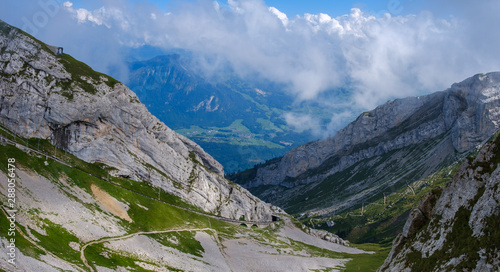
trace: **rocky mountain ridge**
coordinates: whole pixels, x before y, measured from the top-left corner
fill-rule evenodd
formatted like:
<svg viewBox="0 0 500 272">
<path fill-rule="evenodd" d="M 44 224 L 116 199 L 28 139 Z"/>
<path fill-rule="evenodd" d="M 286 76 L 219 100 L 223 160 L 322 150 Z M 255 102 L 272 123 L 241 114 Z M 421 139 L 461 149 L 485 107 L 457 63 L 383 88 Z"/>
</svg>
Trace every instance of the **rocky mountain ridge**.
<svg viewBox="0 0 500 272">
<path fill-rule="evenodd" d="M 23 137 L 48 139 L 58 147 L 68 151 L 88 162 L 104 163 L 115 168 L 114 175 L 143 180 L 174 194 L 207 212 L 235 219 L 243 217 L 248 220 L 271 220 L 271 208 L 244 189 L 225 180 L 222 166 L 195 143 L 173 131 L 148 112 L 137 96 L 124 85 L 105 75 L 95 72 L 89 67 L 66 54 L 56 55 L 47 46 L 19 30 L 0 21 L 0 122 Z"/>
<path fill-rule="evenodd" d="M 491 137 L 499 127 L 500 115 L 500 72 L 476 75 L 452 86 L 447 90 L 428 95 L 394 100 L 362 114 L 354 121 L 331 137 L 294 148 L 282 157 L 256 168 L 250 173 L 233 179 L 265 200 L 287 208 L 287 199 L 301 200 L 303 209 L 295 209 L 291 212 L 301 212 L 314 209 L 307 203 L 320 200 L 312 193 L 319 188 L 334 187 L 334 180 L 341 180 L 344 187 L 354 192 L 343 199 L 345 207 L 361 201 L 364 196 L 398 188 L 425 176 L 454 161 Z M 416 172 L 409 177 L 407 173 L 390 174 L 398 169 Z M 340 205 L 339 202 L 324 204 L 323 209 L 333 206 Z M 369 171 L 361 177 L 354 177 L 365 170 Z M 335 190 L 337 194 L 342 193 L 343 188 Z M 312 191 L 308 196 L 304 191 Z"/>
<path fill-rule="evenodd" d="M 498 135 L 495 140 L 485 146 L 475 158 L 469 157 L 455 175 L 452 181 L 443 189 L 436 189 L 420 202 L 419 206 L 412 211 L 404 227 L 403 232 L 394 240 L 393 247 L 383 266 L 378 271 L 498 271 L 499 259 L 498 240 L 499 242 L 498 220 L 500 212 L 500 170 L 498 166 L 500 159 L 500 139 Z"/>
</svg>

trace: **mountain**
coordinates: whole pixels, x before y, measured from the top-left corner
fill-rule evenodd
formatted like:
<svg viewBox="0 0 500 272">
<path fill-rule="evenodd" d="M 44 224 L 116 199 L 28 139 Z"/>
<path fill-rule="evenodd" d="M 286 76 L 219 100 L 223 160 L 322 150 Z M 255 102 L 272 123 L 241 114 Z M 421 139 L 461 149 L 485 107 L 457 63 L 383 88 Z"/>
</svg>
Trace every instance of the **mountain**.
<svg viewBox="0 0 500 272">
<path fill-rule="evenodd" d="M 242 185 L 264 200 L 284 208 L 289 213 L 304 213 L 328 215 L 360 207 L 365 203 L 381 198 L 383 194 L 394 192 L 455 162 L 468 154 L 494 134 L 499 127 L 500 111 L 500 72 L 476 75 L 452 86 L 447 90 L 428 95 L 394 100 L 362 114 L 354 121 L 331 137 L 294 148 L 282 157 L 230 177 L 234 181 Z"/>
<path fill-rule="evenodd" d="M 373 266 L 372 256 L 380 254 L 349 247 L 345 241 L 330 233 L 307 228 L 277 208 L 264 203 L 239 186 L 224 179 L 221 165 L 194 143 L 171 130 L 148 112 L 131 91 L 118 81 L 97 72 L 66 54 L 56 54 L 60 49 L 45 44 L 23 32 L 0 21 L 0 196 L 2 203 L 0 218 L 0 270 L 7 271 L 285 271 L 336 270 L 362 263 Z"/>
<path fill-rule="evenodd" d="M 332 114 L 328 109 L 312 102 L 297 103 L 291 95 L 285 93 L 285 86 L 257 80 L 243 80 L 230 71 L 220 73 L 215 77 L 206 74 L 187 53 L 158 56 L 149 60 L 132 62 L 129 67 L 130 73 L 127 85 L 137 94 L 141 102 L 145 104 L 152 113 L 164 122 L 168 123 L 171 128 L 201 145 L 204 149 L 222 163 L 227 172 L 235 172 L 284 154 L 293 147 L 316 139 L 307 131 L 298 130 L 287 125 L 285 114 L 292 112 L 298 114 L 311 114 L 326 123 Z M 336 94 L 338 99 L 341 94 Z"/>
<path fill-rule="evenodd" d="M 403 231 L 394 241 L 393 247 L 387 259 L 378 271 L 497 271 L 500 266 L 499 251 L 500 231 L 498 230 L 500 210 L 500 171 L 498 167 L 500 160 L 500 138 L 497 134 L 495 139 L 483 147 L 477 155 L 468 157 L 453 178 L 444 189 L 435 189 L 421 201 L 417 208 L 413 209 L 404 227 Z"/>
<path fill-rule="evenodd" d="M 46 139 L 59 148 L 71 153 L 87 162 L 102 163 L 114 168 L 111 174 L 115 176 L 145 181 L 181 198 L 206 212 L 236 219 L 244 217 L 248 220 L 270 220 L 272 212 L 269 205 L 256 198 L 246 190 L 224 179 L 223 167 L 199 146 L 187 138 L 176 133 L 151 114 L 132 91 L 119 82 L 108 76 L 96 72 L 86 65 L 76 60 L 67 54 L 57 55 L 46 45 L 10 26 L 1 21 L 0 52 L 2 58 L 0 64 L 0 122 L 22 137 Z"/>
<path fill-rule="evenodd" d="M 351 247 L 334 235 L 306 228 L 284 214 L 274 213 L 281 217 L 281 221 L 269 223 L 232 220 L 207 214 L 163 190 L 158 196 L 158 189 L 147 183 L 107 175 L 113 168 L 104 164 L 87 163 L 59 149 L 57 157 L 51 157 L 54 147 L 48 141 L 22 138 L 4 127 L 0 127 L 0 197 L 4 200 L 0 214 L 0 251 L 0 271 L 225 271 L 306 271 L 322 269 L 339 269 L 356 261 L 368 262 L 373 254 Z"/>
</svg>

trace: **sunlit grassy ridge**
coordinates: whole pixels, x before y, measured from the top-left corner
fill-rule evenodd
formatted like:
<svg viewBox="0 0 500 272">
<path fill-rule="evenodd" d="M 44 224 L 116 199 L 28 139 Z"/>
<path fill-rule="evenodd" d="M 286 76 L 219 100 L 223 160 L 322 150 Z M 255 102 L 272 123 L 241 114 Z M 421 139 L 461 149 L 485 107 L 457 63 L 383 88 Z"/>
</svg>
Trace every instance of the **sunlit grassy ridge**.
<svg viewBox="0 0 500 272">
<path fill-rule="evenodd" d="M 115 84 L 119 83 L 119 81 L 107 75 L 94 71 L 91 67 L 86 64 L 82 62 L 77 60 L 70 55 L 66 54 L 63 54 L 58 56 L 59 61 L 63 64 L 67 72 L 71 73 L 72 81 L 61 82 L 65 89 L 70 89 L 74 90 L 74 88 L 70 88 L 71 84 L 75 84 L 80 87 L 85 91 L 92 94 L 96 94 L 97 90 L 93 84 L 89 83 L 89 81 L 93 81 L 95 84 L 102 81 L 110 87 L 113 88 Z"/>
</svg>

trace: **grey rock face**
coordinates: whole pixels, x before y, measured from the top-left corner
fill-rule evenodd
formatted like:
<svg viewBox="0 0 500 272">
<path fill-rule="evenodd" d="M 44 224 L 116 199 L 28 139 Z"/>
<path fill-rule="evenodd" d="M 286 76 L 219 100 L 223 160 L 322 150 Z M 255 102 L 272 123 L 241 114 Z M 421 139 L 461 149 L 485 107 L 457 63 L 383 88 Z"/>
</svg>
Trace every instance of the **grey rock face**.
<svg viewBox="0 0 500 272">
<path fill-rule="evenodd" d="M 425 271 L 497 271 L 500 266 L 498 240 L 498 220 L 500 213 L 500 171 L 498 167 L 500 156 L 500 140 L 498 136 L 495 141 L 485 146 L 475 159 L 468 159 L 461 167 L 452 180 L 442 192 L 438 192 L 429 196 L 421 202 L 418 209 L 413 210 L 405 225 L 403 233 L 398 236 L 393 243 L 393 247 L 387 259 L 379 271 L 410 271 L 423 269 L 422 265 L 426 263 Z"/>
<path fill-rule="evenodd" d="M 391 101 L 361 115 L 354 121 L 331 137 L 294 148 L 281 158 L 256 168 L 253 177 L 247 180 L 233 179 L 245 187 L 255 191 L 262 199 L 282 207 L 289 212 L 313 212 L 321 214 L 328 214 L 346 208 L 383 192 L 397 189 L 440 169 L 440 165 L 448 165 L 490 138 L 500 126 L 500 72 L 476 75 L 452 86 L 447 90 L 420 97 L 412 97 Z M 293 204 L 301 201 L 300 206 Z M 330 190 L 328 195 L 324 190 Z"/>
<path fill-rule="evenodd" d="M 247 220 L 270 220 L 271 206 L 261 201 L 239 186 L 230 183 L 224 179 L 222 166 L 195 143 L 173 131 L 151 114 L 138 99 L 134 93 L 121 83 L 111 82 L 112 78 L 93 72 L 90 68 L 66 55 L 56 56 L 42 44 L 0 21 L 1 26 L 0 41 L 0 121 L 23 137 L 32 137 L 48 139 L 58 147 L 62 148 L 89 162 L 101 162 L 117 168 L 113 174 L 150 182 L 209 212 L 236 219 L 244 215 Z"/>
<path fill-rule="evenodd" d="M 383 154 L 395 149 L 414 144 L 450 131 L 455 149 L 459 152 L 467 151 L 488 139 L 499 126 L 500 114 L 500 73 L 490 73 L 485 75 L 477 75 L 454 85 L 446 91 L 425 96 L 400 99 L 389 102 L 361 115 L 353 122 L 330 138 L 310 143 L 293 149 L 277 162 L 258 169 L 256 177 L 248 183 L 248 187 L 271 184 L 278 184 L 282 182 L 288 177 L 297 177 L 309 170 L 319 167 L 328 159 L 336 156 L 340 157 L 339 162 L 330 170 L 330 174 L 340 171 L 363 159 Z M 311 182 L 316 181 L 312 177 Z"/>
</svg>

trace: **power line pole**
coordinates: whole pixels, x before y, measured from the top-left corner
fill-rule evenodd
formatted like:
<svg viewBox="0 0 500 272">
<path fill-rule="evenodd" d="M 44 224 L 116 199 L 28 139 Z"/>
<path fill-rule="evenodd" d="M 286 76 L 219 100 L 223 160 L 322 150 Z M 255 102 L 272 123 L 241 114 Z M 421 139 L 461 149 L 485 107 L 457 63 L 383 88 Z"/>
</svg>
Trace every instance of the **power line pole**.
<svg viewBox="0 0 500 272">
<path fill-rule="evenodd" d="M 66 137 L 67 132 L 67 128 L 65 128 L 64 131 L 64 137 Z M 63 149 L 65 150 L 65 157 L 67 154 L 67 148 Z M 68 144 L 69 146 L 69 143 Z"/>
<path fill-rule="evenodd" d="M 409 183 L 408 186 L 412 192 L 414 196 L 415 195 L 415 191 L 414 190 Z"/>
</svg>

